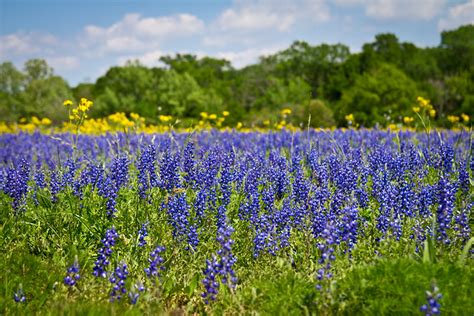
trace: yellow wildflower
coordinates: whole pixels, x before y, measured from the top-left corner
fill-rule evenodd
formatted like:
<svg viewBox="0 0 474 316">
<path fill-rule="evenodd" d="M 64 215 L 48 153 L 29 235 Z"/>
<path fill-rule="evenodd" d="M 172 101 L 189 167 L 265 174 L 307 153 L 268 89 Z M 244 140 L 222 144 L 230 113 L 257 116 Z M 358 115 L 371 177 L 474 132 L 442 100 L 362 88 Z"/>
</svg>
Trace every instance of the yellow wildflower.
<svg viewBox="0 0 474 316">
<path fill-rule="evenodd" d="M 46 126 L 51 124 L 52 123 L 50 119 L 48 118 L 44 118 L 41 120 L 41 124 Z"/>
<path fill-rule="evenodd" d="M 432 109 L 429 111 L 429 114 L 433 119 L 436 115 L 436 110 Z"/>
<path fill-rule="evenodd" d="M 208 113 L 206 112 L 201 112 L 200 115 L 204 120 L 208 118 Z"/>
<path fill-rule="evenodd" d="M 209 117 L 209 119 L 213 120 L 217 119 L 217 115 L 215 114 L 210 114 Z"/>
<path fill-rule="evenodd" d="M 458 116 L 450 115 L 446 118 L 448 118 L 448 121 L 454 124 L 458 122 L 459 122 L 460 118 Z"/>
<path fill-rule="evenodd" d="M 164 123 L 169 122 L 172 118 L 172 116 L 168 115 L 159 115 L 159 117 L 160 121 Z"/>
<path fill-rule="evenodd" d="M 135 113 L 132 112 L 130 115 L 130 117 L 134 120 L 138 120 L 140 118 L 139 114 Z"/>
<path fill-rule="evenodd" d="M 222 114 L 225 118 L 226 117 L 230 115 L 230 112 L 226 111 L 223 111 Z"/>
<path fill-rule="evenodd" d="M 355 121 L 354 116 L 353 114 L 349 114 L 345 116 L 345 120 L 349 122 L 353 122 Z"/>
<path fill-rule="evenodd" d="M 409 124 L 413 122 L 414 120 L 414 118 L 412 117 L 405 117 L 404 116 L 403 121 L 405 124 Z"/>
<path fill-rule="evenodd" d="M 236 128 L 238 129 L 242 128 L 243 124 L 240 122 L 238 122 Z"/>
<path fill-rule="evenodd" d="M 393 124 L 389 124 L 388 127 L 389 129 L 393 131 L 393 130 L 397 130 L 398 129 L 397 125 Z"/>
<path fill-rule="evenodd" d="M 467 121 L 468 123 L 470 119 L 469 115 L 463 113 L 462 115 L 461 113 L 461 117 L 463 121 L 467 123 Z"/>
<path fill-rule="evenodd" d="M 73 104 L 74 103 L 70 100 L 68 99 L 64 101 L 63 104 L 65 106 L 69 106 Z"/>
<path fill-rule="evenodd" d="M 420 107 L 413 107 L 412 109 L 415 113 L 419 113 L 420 111 Z"/>
<path fill-rule="evenodd" d="M 417 100 L 421 107 L 426 107 L 428 106 L 430 101 L 426 99 L 425 99 L 422 97 L 418 97 Z"/>
<path fill-rule="evenodd" d="M 292 113 L 291 109 L 287 108 L 285 108 L 281 110 L 281 115 L 284 116 L 288 115 Z"/>
<path fill-rule="evenodd" d="M 32 116 L 31 120 L 32 124 L 36 125 L 40 125 L 41 123 L 41 122 L 36 116 Z"/>
<path fill-rule="evenodd" d="M 265 120 L 264 122 L 263 120 L 263 124 L 266 126 L 270 125 L 270 121 L 269 120 Z"/>
</svg>

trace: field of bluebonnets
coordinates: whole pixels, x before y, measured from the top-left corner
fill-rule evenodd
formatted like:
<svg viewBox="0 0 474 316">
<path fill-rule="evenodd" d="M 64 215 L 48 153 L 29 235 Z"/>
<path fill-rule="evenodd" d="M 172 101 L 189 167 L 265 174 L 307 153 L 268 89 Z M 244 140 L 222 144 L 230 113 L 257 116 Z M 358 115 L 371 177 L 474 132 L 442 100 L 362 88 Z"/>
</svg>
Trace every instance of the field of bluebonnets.
<svg viewBox="0 0 474 316">
<path fill-rule="evenodd" d="M 431 314 L 472 315 L 474 311 L 474 278 L 472 226 L 474 161 L 472 133 L 467 130 L 431 132 L 368 130 L 298 131 L 236 132 L 211 130 L 186 133 L 169 132 L 160 134 L 119 133 L 100 135 L 18 133 L 0 134 L 0 251 L 0 314 L 194 314 L 378 314 Z"/>
</svg>

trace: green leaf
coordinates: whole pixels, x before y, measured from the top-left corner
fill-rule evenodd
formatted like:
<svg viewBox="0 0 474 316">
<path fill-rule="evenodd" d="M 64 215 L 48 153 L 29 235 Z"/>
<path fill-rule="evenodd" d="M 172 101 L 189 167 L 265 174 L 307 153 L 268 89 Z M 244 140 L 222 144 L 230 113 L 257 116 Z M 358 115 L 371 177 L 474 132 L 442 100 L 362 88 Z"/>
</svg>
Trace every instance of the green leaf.
<svg viewBox="0 0 474 316">
<path fill-rule="evenodd" d="M 474 237 L 471 237 L 464 247 L 459 259 L 459 263 L 460 265 L 464 265 L 469 252 L 474 243 Z"/>
</svg>

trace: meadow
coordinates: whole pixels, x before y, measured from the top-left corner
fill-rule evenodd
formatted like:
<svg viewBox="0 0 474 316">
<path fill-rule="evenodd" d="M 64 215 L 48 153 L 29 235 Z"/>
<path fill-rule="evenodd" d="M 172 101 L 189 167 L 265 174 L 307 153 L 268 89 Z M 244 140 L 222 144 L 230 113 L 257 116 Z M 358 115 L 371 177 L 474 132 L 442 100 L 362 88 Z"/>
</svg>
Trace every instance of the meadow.
<svg viewBox="0 0 474 316">
<path fill-rule="evenodd" d="M 224 314 L 273 315 L 313 314 L 332 315 L 381 314 L 413 315 L 430 314 L 473 315 L 473 291 L 474 278 L 472 225 L 474 160 L 472 133 L 466 130 L 429 132 L 352 129 L 288 131 L 284 128 L 278 131 L 250 132 L 207 130 L 155 134 L 118 132 L 95 135 L 68 133 L 6 133 L 0 135 L 0 227 L 1 231 L 0 290 L 0 314 L 128 314 Z"/>
</svg>

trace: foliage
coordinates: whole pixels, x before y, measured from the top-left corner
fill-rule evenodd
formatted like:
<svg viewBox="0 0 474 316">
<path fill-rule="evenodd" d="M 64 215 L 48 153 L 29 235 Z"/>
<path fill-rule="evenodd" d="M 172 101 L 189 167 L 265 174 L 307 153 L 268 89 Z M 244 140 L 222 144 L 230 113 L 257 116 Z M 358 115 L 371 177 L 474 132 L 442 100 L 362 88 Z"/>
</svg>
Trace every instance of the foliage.
<svg viewBox="0 0 474 316">
<path fill-rule="evenodd" d="M 375 36 L 374 41 L 364 44 L 361 52 L 351 53 L 348 47 L 342 44 L 326 44 L 314 45 L 301 41 L 296 41 L 287 48 L 272 55 L 261 58 L 258 63 L 239 69 L 233 68 L 229 61 L 217 58 L 180 54 L 160 57 L 161 67 L 147 67 L 136 61 L 129 61 L 123 66 L 113 66 L 94 83 L 81 83 L 72 89 L 41 59 L 27 61 L 23 70 L 19 71 L 13 64 L 7 61 L 0 64 L 0 113 L 3 121 L 18 122 L 21 118 L 33 116 L 50 118 L 55 125 L 64 114 L 59 99 L 74 98 L 77 102 L 82 96 L 95 101 L 96 108 L 92 116 L 97 119 L 106 117 L 114 113 L 137 114 L 146 119 L 147 123 L 158 124 L 160 116 L 172 116 L 189 126 L 198 122 L 202 111 L 216 114 L 227 110 L 233 114 L 220 123 L 224 126 L 235 126 L 239 123 L 249 126 L 260 126 L 266 121 L 276 122 L 279 109 L 290 108 L 296 113 L 308 106 L 310 100 L 318 99 L 334 112 L 336 126 L 346 126 L 345 116 L 351 114 L 364 126 L 387 126 L 402 123 L 415 94 L 431 100 L 438 115 L 430 121 L 432 125 L 450 127 L 448 116 L 465 114 L 473 117 L 474 87 L 474 43 L 474 25 L 466 25 L 454 30 L 442 32 L 439 46 L 422 48 L 408 42 L 402 42 L 392 33 L 383 33 Z M 307 116 L 296 116 L 292 117 L 292 125 L 298 126 L 307 124 Z"/>
</svg>

